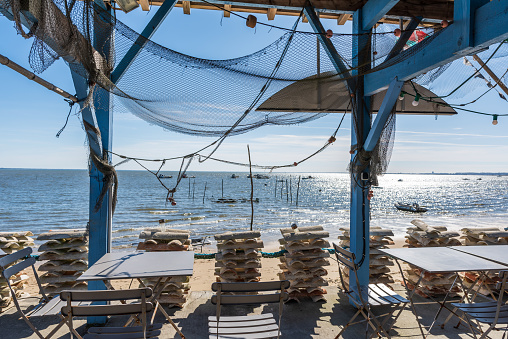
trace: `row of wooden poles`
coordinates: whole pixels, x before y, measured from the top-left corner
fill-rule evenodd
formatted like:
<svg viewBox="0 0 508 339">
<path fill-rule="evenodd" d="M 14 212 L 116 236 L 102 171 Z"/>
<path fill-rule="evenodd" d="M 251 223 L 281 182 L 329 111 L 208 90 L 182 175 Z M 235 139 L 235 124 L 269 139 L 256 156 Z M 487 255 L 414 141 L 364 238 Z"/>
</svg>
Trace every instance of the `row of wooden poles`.
<svg viewBox="0 0 508 339">
<path fill-rule="evenodd" d="M 287 202 L 293 203 L 292 182 L 292 178 L 286 179 L 278 179 L 278 177 L 275 177 L 275 188 L 274 190 L 275 194 L 275 198 L 277 198 L 278 187 L 278 183 L 281 182 L 279 193 L 280 191 L 280 198 L 282 199 L 284 193 L 286 197 Z M 189 178 L 188 183 L 188 197 L 194 200 L 195 198 L 195 179 L 191 185 L 191 178 Z M 295 203 L 298 207 L 300 185 L 301 179 L 300 175 L 298 178 Z M 203 203 L 204 203 L 206 195 L 207 186 L 207 182 L 205 182 L 203 194 L 202 199 Z M 221 186 L 221 196 L 224 197 L 224 179 L 222 179 Z M 284 192 L 284 186 L 285 187 L 285 194 Z"/>
</svg>

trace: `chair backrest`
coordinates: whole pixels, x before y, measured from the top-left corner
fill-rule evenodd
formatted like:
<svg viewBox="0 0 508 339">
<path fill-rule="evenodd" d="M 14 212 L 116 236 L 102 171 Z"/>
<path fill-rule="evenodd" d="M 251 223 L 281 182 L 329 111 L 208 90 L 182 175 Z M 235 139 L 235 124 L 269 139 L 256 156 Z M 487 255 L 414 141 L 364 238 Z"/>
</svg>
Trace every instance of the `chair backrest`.
<svg viewBox="0 0 508 339">
<path fill-rule="evenodd" d="M 353 271 L 356 278 L 357 272 L 357 266 L 355 263 L 355 254 L 341 247 L 336 243 L 334 241 L 333 246 L 335 251 L 335 255 L 337 260 L 339 264 L 339 275 L 342 287 L 345 292 L 350 292 L 350 287 L 348 290 L 345 280 L 341 267 L 341 264 L 345 266 L 347 270 L 348 269 Z"/>
<path fill-rule="evenodd" d="M 229 283 L 217 282 L 212 284 L 212 290 L 217 293 L 211 300 L 213 304 L 232 305 L 253 304 L 276 303 L 283 302 L 288 299 L 288 294 L 284 291 L 290 286 L 289 281 L 285 280 L 283 281 L 257 282 L 233 282 Z M 267 292 L 272 290 L 276 293 L 264 294 L 245 294 L 223 295 L 222 292 L 233 292 L 237 293 L 246 292 Z"/>
<path fill-rule="evenodd" d="M 142 289 L 122 290 L 79 291 L 62 291 L 59 296 L 62 300 L 67 301 L 67 305 L 61 308 L 62 315 L 81 316 L 100 316 L 137 314 L 149 312 L 153 309 L 153 304 L 145 299 L 152 296 L 152 289 L 148 288 L 140 288 Z M 136 303 L 105 305 L 91 305 L 87 303 L 82 305 L 77 302 L 118 301 L 140 299 L 141 302 Z"/>
<path fill-rule="evenodd" d="M 35 264 L 36 260 L 32 257 L 29 257 L 32 252 L 32 248 L 28 247 L 21 250 L 5 256 L 0 259 L 0 267 L 2 270 L 2 277 L 8 280 L 12 276 L 29 267 Z M 17 263 L 15 263 L 22 259 L 24 259 Z M 15 265 L 9 266 L 14 263 Z"/>
</svg>

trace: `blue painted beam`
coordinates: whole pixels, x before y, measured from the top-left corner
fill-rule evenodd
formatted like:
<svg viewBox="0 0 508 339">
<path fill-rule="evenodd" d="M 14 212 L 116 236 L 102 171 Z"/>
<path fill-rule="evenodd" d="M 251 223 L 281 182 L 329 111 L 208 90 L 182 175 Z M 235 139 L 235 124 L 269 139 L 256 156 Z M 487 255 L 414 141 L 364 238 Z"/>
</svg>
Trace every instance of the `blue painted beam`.
<svg viewBox="0 0 508 339">
<path fill-rule="evenodd" d="M 474 26 L 475 10 L 489 2 L 489 0 L 455 0 L 454 3 L 454 25 L 457 25 L 456 29 L 460 38 L 458 42 L 458 47 L 461 49 L 467 50 L 474 47 Z"/>
<path fill-rule="evenodd" d="M 122 59 L 111 74 L 111 81 L 116 84 L 120 80 L 142 49 L 158 28 L 167 16 L 177 2 L 177 0 L 165 0 L 146 26 L 136 41 Z"/>
<path fill-rule="evenodd" d="M 309 5 L 304 7 L 304 13 L 315 33 L 319 33 L 318 38 L 322 46 L 329 57 L 334 67 L 339 74 L 340 77 L 345 78 L 350 92 L 353 91 L 354 83 L 349 72 L 349 67 L 346 66 L 331 41 L 326 36 L 326 32 L 323 27 L 317 15 L 313 6 Z"/>
<path fill-rule="evenodd" d="M 454 23 L 444 30 L 436 37 L 416 54 L 396 64 L 387 67 L 382 64 L 378 65 L 379 70 L 365 75 L 366 86 L 365 91 L 366 95 L 371 95 L 380 91 L 388 86 L 394 76 L 398 77 L 400 81 L 406 81 L 435 68 L 443 65 L 462 57 L 462 56 L 475 53 L 492 44 L 500 42 L 508 38 L 508 1 L 502 0 L 493 0 L 480 7 L 475 11 L 473 33 L 473 47 L 469 48 L 461 47 L 461 42 L 464 37 L 463 27 Z M 412 53 L 411 48 L 401 53 Z"/>
<path fill-rule="evenodd" d="M 403 49 L 405 45 L 411 36 L 413 32 L 417 27 L 421 21 L 423 17 L 416 17 L 412 19 L 411 20 L 404 30 L 394 46 L 386 57 L 385 62 L 391 59 L 399 54 Z"/>
<path fill-rule="evenodd" d="M 370 131 L 366 139 L 363 147 L 365 151 L 369 152 L 373 151 L 377 144 L 388 118 L 394 107 L 396 103 L 404 83 L 395 78 L 392 82 L 384 98 L 380 108 L 373 123 Z"/>
<path fill-rule="evenodd" d="M 368 0 L 368 2 L 363 6 L 362 11 L 362 30 L 366 31 L 374 27 L 374 25 L 390 11 L 400 0 Z"/>
<path fill-rule="evenodd" d="M 358 66 L 363 65 L 368 65 L 371 58 L 370 38 L 369 34 L 370 30 L 363 30 L 362 19 L 362 11 L 360 8 L 353 16 L 353 48 L 352 53 L 353 57 L 353 74 L 358 76 L 355 83 L 354 94 L 354 107 L 356 118 L 351 120 L 351 143 L 352 147 L 362 146 L 370 130 L 370 104 L 371 98 L 364 95 L 364 76 L 359 74 Z M 368 191 L 368 182 L 362 179 L 360 174 L 354 173 L 351 177 L 350 233 L 350 249 L 355 255 L 357 259 L 357 264 L 361 264 L 358 270 L 358 279 L 363 291 L 367 291 L 366 287 L 369 283 L 369 246 L 370 210 L 369 200 L 367 199 Z M 357 295 L 359 292 L 356 287 L 355 275 L 350 271 L 349 280 L 349 287 L 350 285 Z M 352 164 L 358 164 L 358 160 L 356 156 L 358 152 L 355 152 L 351 157 Z M 363 173 L 369 174 L 368 167 Z"/>
</svg>

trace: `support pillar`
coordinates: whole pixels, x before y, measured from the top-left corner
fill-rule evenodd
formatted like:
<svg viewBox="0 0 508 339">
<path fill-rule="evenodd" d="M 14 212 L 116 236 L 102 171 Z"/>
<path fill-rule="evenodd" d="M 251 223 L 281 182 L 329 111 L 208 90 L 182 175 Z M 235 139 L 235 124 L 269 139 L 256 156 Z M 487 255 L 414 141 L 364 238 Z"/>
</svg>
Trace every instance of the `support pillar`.
<svg viewBox="0 0 508 339">
<path fill-rule="evenodd" d="M 370 68 L 371 53 L 370 48 L 370 34 L 360 35 L 357 34 L 369 33 L 370 31 L 364 31 L 362 23 L 362 10 L 358 9 L 353 16 L 353 52 L 353 75 L 357 76 L 355 79 L 353 103 L 354 114 L 352 115 L 351 138 L 352 150 L 356 149 L 351 158 L 351 161 L 358 163 L 356 156 L 363 145 L 369 133 L 371 124 L 369 111 L 370 109 L 370 97 L 364 95 L 364 76 L 358 76 Z M 356 263 L 360 265 L 358 273 L 359 282 L 362 287 L 368 286 L 369 280 L 369 226 L 370 222 L 369 218 L 370 210 L 369 201 L 367 197 L 369 189 L 368 184 L 368 180 L 362 180 L 362 175 L 353 173 L 351 177 L 350 234 L 350 250 L 356 255 Z M 350 271 L 350 277 L 349 286 L 358 293 L 354 273 Z M 368 178 L 369 172 L 368 167 L 364 172 L 364 178 Z"/>
</svg>

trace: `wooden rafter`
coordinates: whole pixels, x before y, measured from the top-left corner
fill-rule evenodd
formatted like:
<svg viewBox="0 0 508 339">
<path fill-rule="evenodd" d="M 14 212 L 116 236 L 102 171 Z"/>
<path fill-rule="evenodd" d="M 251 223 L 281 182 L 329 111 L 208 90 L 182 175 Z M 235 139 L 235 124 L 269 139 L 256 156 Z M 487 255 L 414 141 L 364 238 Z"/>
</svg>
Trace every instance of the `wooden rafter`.
<svg viewBox="0 0 508 339">
<path fill-rule="evenodd" d="M 183 13 L 189 15 L 191 14 L 191 2 L 189 1 L 182 1 Z"/>
<path fill-rule="evenodd" d="M 224 7 L 223 16 L 226 17 L 230 17 L 231 13 L 230 14 L 231 10 L 231 5 L 227 4 L 225 4 Z"/>
<path fill-rule="evenodd" d="M 267 13 L 268 20 L 274 20 L 275 16 L 277 12 L 277 8 L 268 8 Z"/>
<path fill-rule="evenodd" d="M 147 0 L 140 0 L 138 1 L 143 11 L 148 11 L 150 10 L 149 1 Z"/>
</svg>

